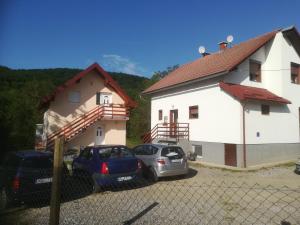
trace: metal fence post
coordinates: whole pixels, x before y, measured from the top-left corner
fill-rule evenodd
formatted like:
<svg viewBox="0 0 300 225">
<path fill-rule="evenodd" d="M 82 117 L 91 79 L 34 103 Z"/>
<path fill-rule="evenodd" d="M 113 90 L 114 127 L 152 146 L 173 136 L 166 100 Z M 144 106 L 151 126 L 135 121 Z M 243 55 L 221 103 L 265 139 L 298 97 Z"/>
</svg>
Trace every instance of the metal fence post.
<svg viewBox="0 0 300 225">
<path fill-rule="evenodd" d="M 50 212 L 50 225 L 58 225 L 59 223 L 60 207 L 61 187 L 62 172 L 63 158 L 63 151 L 64 139 L 62 138 L 56 138 L 55 141 L 54 158 L 53 177 L 51 193 Z"/>
</svg>

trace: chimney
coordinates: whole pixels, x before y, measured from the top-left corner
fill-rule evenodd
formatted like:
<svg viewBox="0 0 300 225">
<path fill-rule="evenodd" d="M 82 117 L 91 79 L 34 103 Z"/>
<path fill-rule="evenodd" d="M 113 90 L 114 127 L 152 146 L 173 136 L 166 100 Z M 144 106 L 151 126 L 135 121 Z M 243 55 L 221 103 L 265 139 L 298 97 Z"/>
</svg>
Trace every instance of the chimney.
<svg viewBox="0 0 300 225">
<path fill-rule="evenodd" d="M 219 47 L 219 50 L 222 51 L 226 50 L 227 48 L 228 42 L 224 41 L 218 43 Z"/>
</svg>

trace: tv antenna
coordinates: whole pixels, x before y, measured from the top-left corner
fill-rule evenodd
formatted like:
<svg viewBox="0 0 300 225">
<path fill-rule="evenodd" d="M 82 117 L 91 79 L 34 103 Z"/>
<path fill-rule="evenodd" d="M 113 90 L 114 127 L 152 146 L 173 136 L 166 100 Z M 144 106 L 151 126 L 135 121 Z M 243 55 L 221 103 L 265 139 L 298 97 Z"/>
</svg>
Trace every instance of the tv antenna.
<svg viewBox="0 0 300 225">
<path fill-rule="evenodd" d="M 202 54 L 204 54 L 206 50 L 204 46 L 200 46 L 198 50 L 200 54 L 204 55 Z"/>
<path fill-rule="evenodd" d="M 228 35 L 226 39 L 228 43 L 230 46 L 231 48 L 232 44 L 233 40 L 234 40 L 233 35 Z"/>
</svg>

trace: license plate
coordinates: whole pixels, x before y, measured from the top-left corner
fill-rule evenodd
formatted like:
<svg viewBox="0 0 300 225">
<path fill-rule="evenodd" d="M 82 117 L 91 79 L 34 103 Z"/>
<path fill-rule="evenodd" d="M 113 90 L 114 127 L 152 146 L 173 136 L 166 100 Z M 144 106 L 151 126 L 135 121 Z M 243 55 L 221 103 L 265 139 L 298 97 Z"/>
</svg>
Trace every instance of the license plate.
<svg viewBox="0 0 300 225">
<path fill-rule="evenodd" d="M 120 177 L 116 179 L 119 181 L 119 182 L 131 180 L 133 178 L 130 176 L 126 176 L 124 177 Z"/>
<path fill-rule="evenodd" d="M 52 178 L 44 178 L 42 179 L 37 179 L 35 183 L 38 184 L 48 183 L 52 182 Z"/>
<path fill-rule="evenodd" d="M 177 163 L 181 162 L 181 159 L 175 159 L 170 161 L 173 162 Z"/>
</svg>

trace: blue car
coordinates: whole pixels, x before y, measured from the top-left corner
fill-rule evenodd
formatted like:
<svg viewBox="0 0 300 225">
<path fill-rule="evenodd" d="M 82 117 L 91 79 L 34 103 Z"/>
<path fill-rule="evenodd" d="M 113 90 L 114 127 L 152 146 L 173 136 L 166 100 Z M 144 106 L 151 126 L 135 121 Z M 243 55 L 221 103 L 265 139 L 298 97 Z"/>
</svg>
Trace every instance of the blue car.
<svg viewBox="0 0 300 225">
<path fill-rule="evenodd" d="M 43 152 L 31 150 L 29 151 L 22 151 L 12 152 L 8 154 L 3 163 L 2 168 L 0 179 L 0 186 L 1 190 L 0 197 L 0 208 L 4 209 L 11 205 L 12 205 L 28 201 L 36 200 L 40 198 L 48 199 L 50 197 L 52 180 L 53 172 L 53 154 L 49 152 Z M 64 175 L 66 175 L 67 171 L 66 167 L 64 165 Z"/>
<path fill-rule="evenodd" d="M 87 178 L 92 183 L 94 192 L 98 192 L 104 187 L 110 187 L 115 186 L 126 183 L 138 181 L 141 177 L 141 173 L 142 165 L 140 160 L 136 158 L 126 146 L 118 145 L 109 146 L 107 145 L 103 145 L 101 146 L 87 147 L 80 153 L 79 157 L 75 158 L 73 162 L 72 169 L 74 177 L 81 177 Z"/>
</svg>

